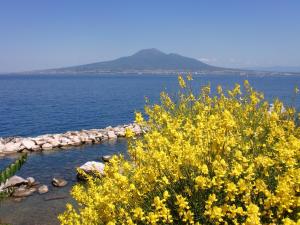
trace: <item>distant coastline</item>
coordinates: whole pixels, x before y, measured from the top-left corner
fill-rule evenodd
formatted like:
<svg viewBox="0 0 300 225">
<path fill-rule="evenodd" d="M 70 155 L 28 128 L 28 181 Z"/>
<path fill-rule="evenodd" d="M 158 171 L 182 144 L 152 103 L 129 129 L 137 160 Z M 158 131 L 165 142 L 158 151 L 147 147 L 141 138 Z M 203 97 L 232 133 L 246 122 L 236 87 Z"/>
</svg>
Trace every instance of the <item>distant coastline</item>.
<svg viewBox="0 0 300 225">
<path fill-rule="evenodd" d="M 269 71 L 265 71 L 249 69 L 244 69 L 226 68 L 210 65 L 202 62 L 196 59 L 183 56 L 173 53 L 168 54 L 153 48 L 151 49 L 144 49 L 130 56 L 121 57 L 117 59 L 109 61 L 99 62 L 82 65 L 49 69 L 10 73 L 8 74 L 20 75 L 24 74 L 37 75 L 81 75 L 85 74 L 90 75 L 113 75 L 115 74 L 120 75 L 125 74 L 150 75 L 176 75 L 180 74 L 207 75 L 239 75 L 243 76 L 254 75 L 262 76 L 279 75 L 300 75 L 300 72 Z"/>
</svg>

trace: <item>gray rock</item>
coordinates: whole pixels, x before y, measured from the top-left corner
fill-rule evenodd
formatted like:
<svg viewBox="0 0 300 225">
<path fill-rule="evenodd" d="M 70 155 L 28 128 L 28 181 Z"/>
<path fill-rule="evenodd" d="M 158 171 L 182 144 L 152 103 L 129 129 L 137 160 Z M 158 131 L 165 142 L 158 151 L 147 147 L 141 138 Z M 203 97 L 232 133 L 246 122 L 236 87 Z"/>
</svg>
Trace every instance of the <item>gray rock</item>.
<svg viewBox="0 0 300 225">
<path fill-rule="evenodd" d="M 52 182 L 53 186 L 58 187 L 62 187 L 66 186 L 68 182 L 65 180 L 61 178 L 53 178 Z"/>
<path fill-rule="evenodd" d="M 22 197 L 26 197 L 32 195 L 36 190 L 36 188 L 29 188 L 29 189 L 22 187 L 21 187 L 17 189 L 13 192 L 12 196 L 15 197 L 21 198 Z"/>
<path fill-rule="evenodd" d="M 27 184 L 29 182 L 21 177 L 17 176 L 13 176 L 9 178 L 5 183 L 2 188 L 3 189 L 11 187 L 19 186 L 23 184 Z"/>
<path fill-rule="evenodd" d="M 41 185 L 38 189 L 39 194 L 43 194 L 48 192 L 49 190 L 47 185 Z"/>
</svg>

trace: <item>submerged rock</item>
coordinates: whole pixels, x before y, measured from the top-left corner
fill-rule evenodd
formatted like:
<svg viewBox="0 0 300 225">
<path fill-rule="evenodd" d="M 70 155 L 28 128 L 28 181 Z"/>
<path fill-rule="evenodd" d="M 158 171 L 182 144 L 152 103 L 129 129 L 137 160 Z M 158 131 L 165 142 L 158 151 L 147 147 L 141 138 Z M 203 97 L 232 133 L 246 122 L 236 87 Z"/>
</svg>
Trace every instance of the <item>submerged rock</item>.
<svg viewBox="0 0 300 225">
<path fill-rule="evenodd" d="M 53 186 L 58 187 L 63 187 L 67 185 L 69 183 L 67 181 L 61 178 L 53 178 L 52 182 Z"/>
<path fill-rule="evenodd" d="M 29 188 L 21 187 L 17 189 L 13 192 L 12 196 L 15 197 L 21 198 L 22 197 L 26 197 L 32 195 L 36 190 L 36 188 Z"/>
</svg>

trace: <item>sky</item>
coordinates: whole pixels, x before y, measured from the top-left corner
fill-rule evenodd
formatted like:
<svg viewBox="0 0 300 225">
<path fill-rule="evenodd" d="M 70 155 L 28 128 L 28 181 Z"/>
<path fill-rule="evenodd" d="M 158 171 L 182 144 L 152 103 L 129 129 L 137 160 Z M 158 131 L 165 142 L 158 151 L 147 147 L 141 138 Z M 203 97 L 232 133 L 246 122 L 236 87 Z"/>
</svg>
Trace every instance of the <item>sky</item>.
<svg viewBox="0 0 300 225">
<path fill-rule="evenodd" d="M 147 48 L 156 48 L 167 53 L 176 53 L 201 60 L 206 63 L 219 66 L 234 67 L 271 66 L 300 66 L 300 0 L 172 0 L 85 0 L 0 0 L 0 73 L 62 67 L 109 60 L 132 54 L 139 50 Z"/>
</svg>

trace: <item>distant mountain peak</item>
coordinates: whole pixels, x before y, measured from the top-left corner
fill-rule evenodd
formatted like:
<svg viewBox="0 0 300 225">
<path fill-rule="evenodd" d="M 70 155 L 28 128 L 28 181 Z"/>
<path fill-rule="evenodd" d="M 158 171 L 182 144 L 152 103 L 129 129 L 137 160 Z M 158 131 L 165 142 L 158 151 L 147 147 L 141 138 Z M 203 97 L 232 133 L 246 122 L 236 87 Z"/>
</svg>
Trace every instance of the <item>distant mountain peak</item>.
<svg viewBox="0 0 300 225">
<path fill-rule="evenodd" d="M 152 56 L 159 55 L 165 55 L 167 54 L 155 48 L 150 48 L 148 49 L 143 49 L 139 51 L 134 54 L 133 55 L 133 56 L 148 55 L 154 55 Z"/>
</svg>

